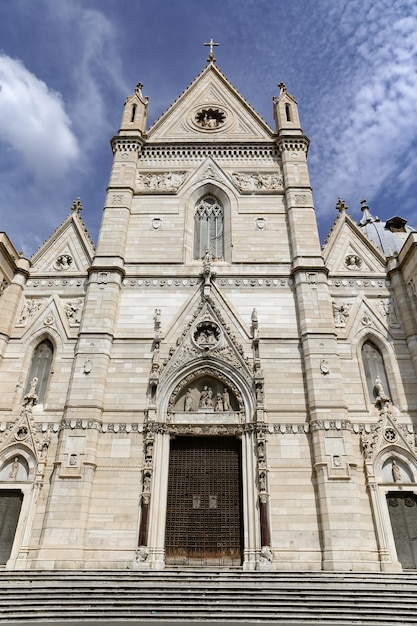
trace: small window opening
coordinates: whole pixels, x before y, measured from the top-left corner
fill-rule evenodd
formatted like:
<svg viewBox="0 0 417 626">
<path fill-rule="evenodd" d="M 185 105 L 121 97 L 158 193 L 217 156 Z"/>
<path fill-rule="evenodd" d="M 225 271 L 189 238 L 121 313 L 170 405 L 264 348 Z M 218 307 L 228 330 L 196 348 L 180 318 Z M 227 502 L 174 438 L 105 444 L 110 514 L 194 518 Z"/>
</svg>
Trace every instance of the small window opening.
<svg viewBox="0 0 417 626">
<path fill-rule="evenodd" d="M 287 104 L 285 105 L 286 119 L 289 123 L 290 122 L 292 121 L 291 116 L 291 108 L 289 104 Z"/>
<path fill-rule="evenodd" d="M 132 109 L 131 118 L 131 122 L 134 122 L 136 114 L 137 105 L 135 104 L 133 104 Z"/>
</svg>

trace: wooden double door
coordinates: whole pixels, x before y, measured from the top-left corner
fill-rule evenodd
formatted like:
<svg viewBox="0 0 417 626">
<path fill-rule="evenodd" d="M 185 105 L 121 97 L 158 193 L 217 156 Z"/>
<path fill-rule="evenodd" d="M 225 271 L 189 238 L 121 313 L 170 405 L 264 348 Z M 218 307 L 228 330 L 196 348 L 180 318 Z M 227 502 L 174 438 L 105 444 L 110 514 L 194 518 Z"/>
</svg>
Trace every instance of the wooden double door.
<svg viewBox="0 0 417 626">
<path fill-rule="evenodd" d="M 242 560 L 242 532 L 241 445 L 238 439 L 231 437 L 179 437 L 171 440 L 169 470 L 165 547 L 167 564 L 200 565 L 239 565 Z"/>
</svg>

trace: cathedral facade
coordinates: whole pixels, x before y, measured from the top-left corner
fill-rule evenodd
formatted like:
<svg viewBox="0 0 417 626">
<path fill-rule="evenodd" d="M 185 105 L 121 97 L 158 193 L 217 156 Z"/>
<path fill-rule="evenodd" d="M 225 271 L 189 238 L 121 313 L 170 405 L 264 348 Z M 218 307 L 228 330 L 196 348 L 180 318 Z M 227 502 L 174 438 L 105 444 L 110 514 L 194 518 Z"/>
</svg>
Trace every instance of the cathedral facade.
<svg viewBox="0 0 417 626">
<path fill-rule="evenodd" d="M 398 216 L 381 223 L 363 200 L 361 220 L 354 222 L 340 198 L 335 222 L 323 249 L 320 245 L 307 166 L 308 139 L 301 129 L 296 102 L 282 83 L 273 103 L 275 129 L 270 128 L 220 71 L 211 52 L 205 69 L 153 125 L 147 126 L 148 101 L 140 84 L 125 102 L 120 130 L 110 141 L 114 157 L 97 247 L 93 245 L 81 217 L 82 203 L 75 201 L 69 216 L 30 260 L 20 257 L 5 234 L 0 234 L 0 452 L 1 564 L 8 569 L 154 569 L 210 566 L 278 570 L 400 571 L 417 568 L 417 234 Z"/>
</svg>

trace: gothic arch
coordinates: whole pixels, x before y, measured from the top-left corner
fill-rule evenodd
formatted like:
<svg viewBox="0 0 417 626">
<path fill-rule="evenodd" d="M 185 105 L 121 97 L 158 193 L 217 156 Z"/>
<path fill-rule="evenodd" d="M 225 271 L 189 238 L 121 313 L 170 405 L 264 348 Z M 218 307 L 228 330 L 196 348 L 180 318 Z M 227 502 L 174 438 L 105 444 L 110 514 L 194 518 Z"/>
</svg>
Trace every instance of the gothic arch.
<svg viewBox="0 0 417 626">
<path fill-rule="evenodd" d="M 224 248 L 223 257 L 223 262 L 232 262 L 232 239 L 231 216 L 236 209 L 237 205 L 237 200 L 232 190 L 217 180 L 215 181 L 199 181 L 182 191 L 183 199 L 183 207 L 186 216 L 185 223 L 185 238 L 186 261 L 199 263 L 200 259 L 194 259 L 194 218 L 195 208 L 199 201 L 207 196 L 212 196 L 223 206 L 223 244 Z"/>
<path fill-rule="evenodd" d="M 46 398 L 50 383 L 51 373 L 53 372 L 55 363 L 62 353 L 63 345 L 62 338 L 56 329 L 52 328 L 46 329 L 42 328 L 32 334 L 29 342 L 26 346 L 25 355 L 23 361 L 23 367 L 22 378 L 23 382 L 22 399 L 30 387 L 31 377 L 31 370 L 34 354 L 39 345 L 45 342 L 49 342 L 52 347 L 52 358 L 50 368 L 49 377 L 44 398 L 39 401 L 43 402 Z"/>
<path fill-rule="evenodd" d="M 213 359 L 201 361 L 201 360 L 192 362 L 175 371 L 166 382 L 162 384 L 159 390 L 159 415 L 164 421 L 174 405 L 176 400 L 189 385 L 203 376 L 208 375 L 218 380 L 220 384 L 228 386 L 237 400 L 239 406 L 238 410 L 244 414 L 243 420 L 247 421 L 251 421 L 255 411 L 256 405 L 256 401 L 254 391 L 236 368 L 226 362 Z"/>
<path fill-rule="evenodd" d="M 390 465 L 395 460 L 400 469 L 403 478 L 403 482 L 415 485 L 414 489 L 417 494 L 417 464 L 416 460 L 409 451 L 402 447 L 396 445 L 392 445 L 383 449 L 374 461 L 374 471 L 378 481 L 381 484 L 395 483 Z"/>
<path fill-rule="evenodd" d="M 396 382 L 398 378 L 399 374 L 395 365 L 395 358 L 392 348 L 389 343 L 376 332 L 365 329 L 356 340 L 356 357 L 359 365 L 359 369 L 361 376 L 362 385 L 365 402 L 369 409 L 374 404 L 371 400 L 368 386 L 367 377 L 363 360 L 363 347 L 367 342 L 374 345 L 381 355 L 386 377 L 386 392 L 393 395 L 392 401 L 394 405 L 397 403 L 398 395 L 398 390 Z"/>
<path fill-rule="evenodd" d="M 23 445 L 13 444 L 4 449 L 0 454 L 0 484 L 4 481 L 8 481 L 7 471 L 8 469 L 12 470 L 12 465 L 16 457 L 27 473 L 24 479 L 20 471 L 16 477 L 16 482 L 27 481 L 33 482 L 36 474 L 37 462 L 31 450 Z"/>
</svg>

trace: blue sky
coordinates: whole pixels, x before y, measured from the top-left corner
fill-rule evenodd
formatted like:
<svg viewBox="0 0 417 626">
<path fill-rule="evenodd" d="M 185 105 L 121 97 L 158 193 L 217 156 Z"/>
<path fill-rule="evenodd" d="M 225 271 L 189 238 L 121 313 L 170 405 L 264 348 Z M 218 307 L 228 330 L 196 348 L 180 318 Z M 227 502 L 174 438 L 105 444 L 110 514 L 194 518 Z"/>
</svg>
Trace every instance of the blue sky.
<svg viewBox="0 0 417 626">
<path fill-rule="evenodd" d="M 124 101 L 140 80 L 150 100 L 148 125 L 158 118 L 206 65 L 207 49 L 202 44 L 212 38 L 221 44 L 215 51 L 217 64 L 230 81 L 273 128 L 272 97 L 278 94 L 277 84 L 282 81 L 298 102 L 303 131 L 310 138 L 309 167 L 322 243 L 336 215 L 335 206 L 338 196 L 344 198 L 354 219 L 360 220 L 360 199 L 365 196 L 373 214 L 385 219 L 399 214 L 417 228 L 417 2 L 409 0 L 176 0 L 0 0 L 0 229 L 8 233 L 17 249 L 30 256 L 65 218 L 75 198 L 81 196 L 84 221 L 96 242 L 112 159 L 109 140 L 118 130 Z"/>
</svg>

